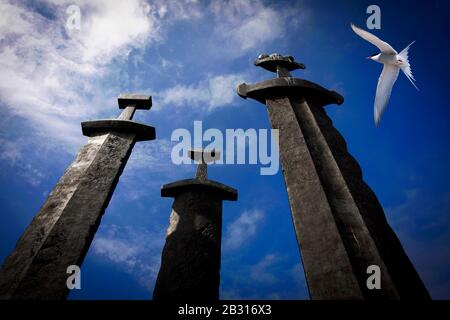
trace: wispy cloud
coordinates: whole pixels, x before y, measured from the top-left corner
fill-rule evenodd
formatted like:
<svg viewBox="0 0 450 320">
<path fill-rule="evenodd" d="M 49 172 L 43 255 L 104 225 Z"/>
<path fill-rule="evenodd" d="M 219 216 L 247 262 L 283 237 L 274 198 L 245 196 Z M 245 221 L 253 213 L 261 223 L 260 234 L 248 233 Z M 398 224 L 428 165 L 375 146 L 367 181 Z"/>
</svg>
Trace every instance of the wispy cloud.
<svg viewBox="0 0 450 320">
<path fill-rule="evenodd" d="M 259 282 L 266 284 L 272 284 L 277 283 L 278 279 L 275 275 L 273 269 L 277 264 L 280 258 L 278 255 L 271 253 L 264 256 L 262 260 L 255 265 L 251 267 L 250 274 L 251 280 Z"/>
<path fill-rule="evenodd" d="M 140 284 L 147 288 L 151 289 L 155 282 L 159 268 L 161 252 L 164 242 L 164 232 L 152 232 L 142 228 L 136 228 L 128 226 L 124 227 L 120 227 L 116 225 L 110 225 L 105 228 L 106 232 L 98 234 L 95 238 L 92 245 L 93 251 L 95 255 L 116 265 L 124 271 L 134 276 Z"/>
<path fill-rule="evenodd" d="M 215 1 L 211 3 L 210 9 L 216 19 L 215 30 L 215 34 L 225 45 L 220 46 L 221 50 L 229 56 L 232 57 L 240 56 L 252 50 L 260 50 L 267 43 L 276 39 L 282 38 L 284 33 L 288 32 L 287 28 L 292 18 L 292 22 L 296 21 L 302 15 L 296 6 L 288 8 L 289 10 L 264 4 L 261 0 L 228 0 L 226 1 Z"/>
<path fill-rule="evenodd" d="M 151 48 L 171 40 L 169 30 L 178 20 L 211 27 L 211 31 L 199 37 L 208 45 L 203 49 L 202 60 L 219 56 L 225 61 L 239 57 L 263 44 L 282 37 L 287 24 L 284 18 L 287 11 L 264 4 L 261 0 L 245 1 L 215 1 L 208 3 L 190 0 L 169 1 L 157 0 L 150 2 L 139 0 L 122 1 L 104 0 L 95 1 L 83 0 L 46 0 L 31 4 L 8 0 L 0 2 L 0 69 L 0 109 L 9 116 L 0 120 L 2 138 L 18 144 L 24 144 L 31 153 L 39 144 L 73 155 L 85 140 L 80 133 L 80 121 L 112 116 L 115 109 L 115 98 L 129 83 L 134 89 L 147 88 L 148 71 L 164 73 L 169 69 L 181 70 L 188 60 L 159 57 L 157 61 L 145 59 Z M 251 79 L 247 75 L 207 69 L 203 80 L 188 84 L 166 84 L 156 92 L 147 92 L 154 95 L 155 105 L 153 111 L 163 107 L 170 114 L 170 106 L 192 107 L 201 112 L 209 112 L 232 105 L 236 98 L 235 88 L 241 81 Z M 69 14 L 65 11 L 71 5 L 77 5 L 81 10 L 80 30 L 69 30 L 66 25 Z M 38 165 L 25 155 L 22 159 L 24 173 L 27 167 L 41 171 Z M 16 167 L 20 171 L 20 162 L 6 155 L 11 149 L 3 152 L 2 161 Z M 226 52 L 212 52 L 207 48 L 215 48 Z M 19 122 L 21 130 L 12 130 Z"/>
<path fill-rule="evenodd" d="M 137 144 L 134 148 L 134 150 L 130 157 L 129 164 L 126 168 L 130 171 L 136 171 L 159 172 L 167 175 L 170 171 L 172 166 L 171 157 L 172 146 L 176 143 L 166 139 L 158 139 L 147 143 Z"/>
<path fill-rule="evenodd" d="M 20 178 L 34 187 L 41 185 L 41 182 L 47 178 L 48 174 L 47 175 L 49 164 L 47 158 L 52 147 L 49 143 L 49 145 L 42 144 L 35 147 L 35 152 L 31 153 L 28 147 L 30 144 L 30 137 L 18 137 L 15 139 L 11 139 L 0 137 L 0 162 L 4 163 L 3 169 L 3 173 L 9 172 L 13 172 Z M 30 161 L 31 156 L 35 158 L 39 165 L 33 165 L 33 161 Z M 54 152 L 58 150 L 52 149 L 51 152 Z"/>
<path fill-rule="evenodd" d="M 2 118 L 0 136 L 9 143 L 0 147 L 2 162 L 15 170 L 33 185 L 37 185 L 42 177 L 42 166 L 32 159 L 39 158 L 37 149 L 51 150 L 73 155 L 85 140 L 80 131 L 80 121 L 109 116 L 115 111 L 115 98 L 123 89 L 123 77 L 128 57 L 133 50 L 146 48 L 165 37 L 164 26 L 178 20 L 199 18 L 201 12 L 198 5 L 189 1 L 156 1 L 150 5 L 142 0 L 119 1 L 103 0 L 98 1 L 78 0 L 48 0 L 31 5 L 14 1 L 0 1 L 0 67 L 2 71 L 0 77 L 0 108 L 8 116 Z M 66 10 L 70 5 L 79 5 L 81 16 L 79 31 L 66 29 L 67 15 Z"/>
<path fill-rule="evenodd" d="M 258 227 L 261 223 L 264 218 L 264 212 L 258 209 L 254 209 L 245 211 L 234 221 L 227 226 L 225 235 L 224 240 L 224 250 L 230 250 L 239 248 L 244 242 L 248 240 L 256 234 Z"/>
<path fill-rule="evenodd" d="M 47 6 L 45 10 L 53 12 L 54 18 L 50 19 L 38 11 L 33 11 L 14 2 L 1 2 L 0 9 L 1 20 L 5 22 L 0 25 L 0 36 L 3 40 L 0 47 L 0 65 L 2 72 L 0 79 L 0 100 L 9 112 L 29 121 L 31 129 L 37 133 L 71 146 L 80 142 L 79 121 L 99 114 L 105 110 L 105 104 L 112 94 L 111 90 L 116 84 L 109 83 L 107 88 L 101 84 L 101 79 L 110 71 L 105 66 L 115 58 L 125 58 L 131 48 L 145 45 L 155 39 L 158 31 L 152 18 L 141 1 L 134 0 L 125 2 L 113 1 L 79 1 L 82 15 L 80 29 L 68 34 L 65 25 L 67 17 L 66 11 L 69 1 L 59 1 Z"/>
<path fill-rule="evenodd" d="M 247 265 L 240 264 L 238 269 L 223 275 L 227 278 L 226 285 L 221 287 L 221 299 L 269 299 L 273 300 L 282 299 L 304 299 L 308 298 L 306 286 L 303 275 L 303 270 L 300 264 L 291 265 L 287 263 L 286 256 L 281 253 L 273 252 L 264 255 L 260 260 L 253 264 Z"/>
<path fill-rule="evenodd" d="M 165 106 L 181 106 L 190 108 L 194 108 L 199 111 L 212 111 L 220 107 L 229 106 L 237 97 L 235 91 L 238 84 L 243 82 L 244 76 L 240 74 L 227 74 L 221 75 L 213 76 L 196 84 L 190 85 L 177 85 L 171 88 L 169 88 L 156 95 L 159 99 L 159 103 L 155 110 L 159 110 Z"/>
<path fill-rule="evenodd" d="M 164 38 L 164 26 L 181 19 L 197 18 L 200 14 L 199 5 L 189 1 L 158 1 L 150 5 L 141 0 L 119 1 L 102 0 L 98 1 L 76 0 L 64 0 L 60 1 L 48 0 L 36 5 L 33 9 L 12 1 L 1 1 L 0 6 L 0 65 L 2 72 L 0 79 L 0 100 L 9 112 L 29 121 L 30 128 L 37 133 L 72 147 L 80 144 L 79 122 L 111 111 L 108 105 L 114 103 L 114 99 L 121 90 L 123 80 L 121 70 L 126 64 L 129 53 L 134 49 L 147 47 Z M 68 30 L 65 25 L 68 18 L 66 11 L 70 4 L 79 6 L 81 14 L 79 30 Z M 109 66 L 114 61 L 114 68 Z"/>
<path fill-rule="evenodd" d="M 136 144 L 125 169 L 121 177 L 120 186 L 123 191 L 116 196 L 121 197 L 128 201 L 135 201 L 142 198 L 148 198 L 150 190 L 156 190 L 158 197 L 160 186 L 178 179 L 187 178 L 192 175 L 195 169 L 195 165 L 174 165 L 171 160 L 171 156 L 172 146 L 176 143 L 165 139 L 159 139 L 145 143 Z"/>
</svg>

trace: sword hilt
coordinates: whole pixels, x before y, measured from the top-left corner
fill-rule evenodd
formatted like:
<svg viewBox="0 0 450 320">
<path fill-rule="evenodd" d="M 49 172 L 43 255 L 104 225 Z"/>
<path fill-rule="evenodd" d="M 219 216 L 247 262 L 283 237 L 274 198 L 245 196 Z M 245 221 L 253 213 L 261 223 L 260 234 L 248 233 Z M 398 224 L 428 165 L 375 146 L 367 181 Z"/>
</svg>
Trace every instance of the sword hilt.
<svg viewBox="0 0 450 320">
<path fill-rule="evenodd" d="M 255 66 L 258 66 L 272 72 L 276 72 L 279 78 L 284 77 L 291 77 L 290 71 L 298 69 L 305 69 L 305 65 L 301 63 L 297 63 L 292 56 L 283 56 L 276 53 L 270 55 L 264 54 L 260 54 L 254 62 Z"/>
<path fill-rule="evenodd" d="M 119 114 L 118 120 L 132 120 L 134 114 L 137 109 L 148 110 L 152 107 L 152 100 L 151 96 L 139 94 L 121 94 L 118 98 L 119 109 L 124 109 L 120 115 Z"/>
<path fill-rule="evenodd" d="M 196 178 L 203 181 L 207 180 L 207 164 L 216 161 L 220 156 L 220 152 L 215 150 L 191 149 L 193 150 L 189 150 L 189 157 L 193 160 L 198 162 L 198 166 L 196 174 Z"/>
</svg>

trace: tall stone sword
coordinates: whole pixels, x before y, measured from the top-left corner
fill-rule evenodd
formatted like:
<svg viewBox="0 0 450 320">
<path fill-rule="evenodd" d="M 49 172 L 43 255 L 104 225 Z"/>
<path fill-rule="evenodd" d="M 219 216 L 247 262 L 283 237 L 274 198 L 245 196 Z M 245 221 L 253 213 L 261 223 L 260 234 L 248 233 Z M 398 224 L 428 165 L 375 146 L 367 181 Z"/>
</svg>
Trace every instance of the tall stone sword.
<svg viewBox="0 0 450 320">
<path fill-rule="evenodd" d="M 191 301 L 217 300 L 219 296 L 221 253 L 222 205 L 223 200 L 237 201 L 237 191 L 229 186 L 207 179 L 207 163 L 215 161 L 221 154 L 217 151 L 191 150 L 188 155 L 199 163 L 196 178 L 179 181 L 162 186 L 161 197 L 174 197 L 169 226 L 167 231 L 166 242 L 163 250 L 160 269 L 153 294 L 153 299 L 168 301 L 178 300 Z"/>
<path fill-rule="evenodd" d="M 310 297 L 316 299 L 430 299 L 429 294 L 386 219 L 383 210 L 374 193 L 363 180 L 361 170 L 355 159 L 348 153 L 345 140 L 333 126 L 332 122 L 323 109 L 326 104 L 343 104 L 343 97 L 334 91 L 330 91 L 312 82 L 291 77 L 290 71 L 306 68 L 289 56 L 261 54 L 255 62 L 255 65 L 278 74 L 277 78 L 249 85 L 245 84 L 238 85 L 237 94 L 244 98 L 251 98 L 266 104 L 273 129 L 280 129 L 280 157 L 296 235 L 304 266 Z M 370 275 L 366 272 L 371 264 L 380 267 L 381 289 L 374 289 L 366 284 Z"/>
<path fill-rule="evenodd" d="M 155 128 L 131 121 L 136 109 L 150 110 L 152 102 L 150 96 L 131 94 L 118 97 L 119 108 L 124 109 L 118 119 L 90 121 L 81 123 L 83 134 L 89 137 L 88 142 L 79 152 L 74 162 L 68 167 L 40 210 L 19 240 L 14 251 L 5 261 L 0 272 L 0 299 L 31 299 L 48 300 L 65 299 L 69 291 L 66 283 L 69 276 L 66 269 L 71 265 L 80 266 L 87 252 L 107 206 L 136 141 L 155 140 Z"/>
</svg>

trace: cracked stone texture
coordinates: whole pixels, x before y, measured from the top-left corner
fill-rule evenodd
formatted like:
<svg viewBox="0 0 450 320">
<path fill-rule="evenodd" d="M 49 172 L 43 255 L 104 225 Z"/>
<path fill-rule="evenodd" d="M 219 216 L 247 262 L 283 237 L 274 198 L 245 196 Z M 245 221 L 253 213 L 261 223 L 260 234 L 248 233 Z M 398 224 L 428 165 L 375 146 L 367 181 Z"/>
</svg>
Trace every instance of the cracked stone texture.
<svg viewBox="0 0 450 320">
<path fill-rule="evenodd" d="M 170 217 L 170 224 L 167 231 L 166 242 L 162 254 L 161 265 L 153 295 L 153 300 L 178 301 L 190 301 L 217 300 L 219 296 L 221 253 L 222 205 L 224 198 L 217 189 L 205 185 L 201 187 L 195 186 L 185 188 L 175 196 Z"/>
<path fill-rule="evenodd" d="M 364 234 L 372 238 L 375 245 L 400 299 L 431 299 L 429 294 L 413 265 L 404 250 L 398 238 L 388 223 L 382 207 L 373 191 L 364 181 L 361 169 L 358 163 L 348 151 L 345 140 L 332 124 L 331 120 L 322 107 L 309 103 L 310 109 L 299 101 L 294 101 L 294 109 L 298 118 L 308 118 L 308 112 L 310 121 L 299 121 L 303 130 L 307 132 L 306 136 L 311 154 L 314 158 L 317 169 L 320 174 L 322 183 L 335 213 L 336 223 L 340 231 L 352 261 L 355 272 L 360 280 L 360 285 L 366 298 L 380 298 L 384 296 L 386 290 L 368 290 L 365 284 L 367 264 L 371 262 L 369 257 L 363 257 L 367 249 L 360 240 Z M 365 227 L 358 231 L 353 229 L 352 221 L 348 219 L 350 210 L 346 207 L 346 203 L 353 203 L 353 217 L 362 217 Z M 319 129 L 315 138 L 309 133 L 315 125 Z M 382 276 L 382 280 L 387 278 Z"/>
<path fill-rule="evenodd" d="M 332 212 L 321 183 L 303 133 L 299 125 L 289 98 L 278 98 L 266 100 L 266 102 L 273 129 L 279 129 L 280 159 L 287 189 L 295 229 L 301 253 L 310 294 L 312 299 L 331 297 L 338 299 L 361 299 L 362 295 L 344 244 L 341 240 L 339 232 L 334 220 Z"/>
<path fill-rule="evenodd" d="M 75 160 L 67 169 L 41 208 L 19 240 L 13 253 L 6 259 L 0 272 L 0 299 L 35 299 L 44 300 L 65 299 L 69 293 L 66 284 L 67 277 L 66 270 L 69 265 L 81 265 L 107 206 L 120 176 L 128 159 L 135 142 L 135 134 L 113 132 L 106 134 L 90 137 L 87 144 L 81 149 Z"/>
<path fill-rule="evenodd" d="M 388 224 L 378 200 L 362 178 L 361 168 L 347 150 L 345 141 L 333 126 L 321 105 L 315 105 L 301 98 L 274 97 L 265 99 L 272 127 L 280 130 L 280 158 L 288 194 L 295 230 L 301 253 L 311 299 L 428 299 L 429 295 L 413 266 L 404 252 L 398 239 Z M 366 284 L 367 279 L 366 268 L 374 263 L 381 268 L 381 290 L 368 290 Z"/>
</svg>

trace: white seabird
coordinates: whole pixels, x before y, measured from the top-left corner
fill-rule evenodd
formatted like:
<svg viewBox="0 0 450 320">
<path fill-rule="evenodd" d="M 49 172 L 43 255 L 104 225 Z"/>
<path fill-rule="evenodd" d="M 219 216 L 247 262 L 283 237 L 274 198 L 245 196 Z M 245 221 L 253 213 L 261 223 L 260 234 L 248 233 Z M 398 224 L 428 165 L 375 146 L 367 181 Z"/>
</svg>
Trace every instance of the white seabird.
<svg viewBox="0 0 450 320">
<path fill-rule="evenodd" d="M 394 49 L 387 42 L 383 41 L 374 35 L 351 24 L 351 27 L 356 34 L 379 48 L 381 52 L 366 58 L 384 64 L 382 72 L 378 80 L 374 105 L 374 120 L 377 127 L 389 100 L 393 86 L 398 76 L 400 68 L 405 75 L 411 82 L 418 91 L 418 89 L 414 82 L 415 81 L 408 58 L 408 51 L 410 47 L 415 41 L 411 43 L 399 53 Z"/>
</svg>

